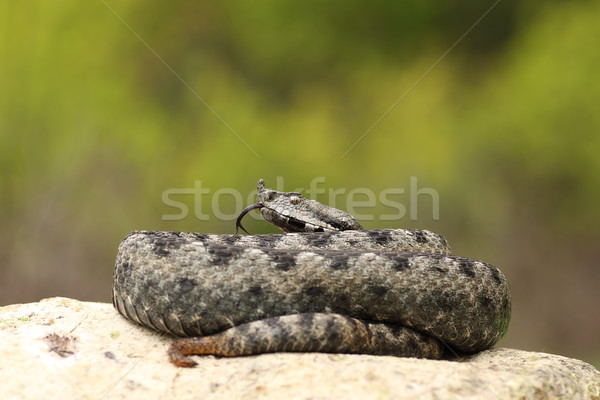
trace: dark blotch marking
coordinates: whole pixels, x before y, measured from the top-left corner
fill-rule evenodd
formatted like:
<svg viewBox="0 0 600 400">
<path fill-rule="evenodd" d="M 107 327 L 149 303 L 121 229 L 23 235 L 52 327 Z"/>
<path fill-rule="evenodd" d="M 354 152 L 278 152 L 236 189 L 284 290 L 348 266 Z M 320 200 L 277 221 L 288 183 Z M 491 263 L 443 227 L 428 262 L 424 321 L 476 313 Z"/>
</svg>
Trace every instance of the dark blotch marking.
<svg viewBox="0 0 600 400">
<path fill-rule="evenodd" d="M 331 319 L 328 323 L 328 328 L 326 331 L 328 334 L 326 339 L 327 347 L 326 345 L 327 350 L 330 346 L 339 346 L 340 342 L 343 342 L 344 340 L 341 329 L 335 327 L 337 324 Z"/>
<path fill-rule="evenodd" d="M 181 292 L 187 292 L 193 289 L 197 286 L 197 284 L 193 279 L 185 278 L 180 278 L 177 283 L 179 287 Z"/>
<path fill-rule="evenodd" d="M 388 243 L 392 240 L 392 238 L 389 232 L 385 231 L 381 231 L 371 230 L 372 231 L 367 231 L 369 237 L 377 243 L 383 245 L 387 244 Z"/>
<path fill-rule="evenodd" d="M 184 238 L 182 236 L 181 243 L 185 243 L 189 244 L 191 242 L 189 241 L 199 242 L 205 245 L 212 243 L 212 238 L 209 237 L 209 234 L 193 233 L 187 233 L 188 237 Z"/>
<path fill-rule="evenodd" d="M 239 332 L 241 335 L 239 336 L 248 336 L 248 333 L 250 329 L 251 325 L 250 323 L 246 323 L 239 326 L 240 328 Z"/>
<path fill-rule="evenodd" d="M 244 252 L 244 248 L 240 247 L 233 246 L 229 246 L 214 244 L 210 244 L 207 248 L 208 253 L 211 254 L 212 258 L 213 265 L 221 265 L 228 264 L 231 260 L 235 258 L 239 255 Z"/>
<path fill-rule="evenodd" d="M 343 231 L 348 229 L 348 224 L 346 221 L 342 221 L 333 216 L 327 215 L 328 214 L 322 212 L 318 212 L 318 219 L 329 226 L 330 226 L 335 230 L 339 231 Z"/>
<path fill-rule="evenodd" d="M 281 315 L 280 317 L 278 317 L 268 318 L 261 321 L 270 328 L 276 330 L 274 329 L 279 329 L 280 326 L 284 325 L 284 321 L 283 323 Z"/>
<path fill-rule="evenodd" d="M 237 244 L 241 239 L 242 241 L 242 236 L 240 235 L 231 235 L 225 239 L 225 242 L 232 245 L 237 245 Z"/>
<path fill-rule="evenodd" d="M 261 286 L 257 285 L 250 287 L 248 290 L 249 293 L 254 296 L 258 296 L 262 294 L 263 292 L 263 290 Z"/>
<path fill-rule="evenodd" d="M 474 271 L 472 262 L 468 260 L 464 260 L 459 263 L 459 266 L 464 274 L 471 278 L 473 278 L 476 276 L 475 271 Z"/>
<path fill-rule="evenodd" d="M 338 270 L 343 269 L 347 269 L 348 267 L 348 263 L 347 265 L 348 260 L 347 256 L 340 254 L 338 254 L 335 259 L 331 261 L 330 268 Z"/>
<path fill-rule="evenodd" d="M 492 300 L 488 297 L 484 295 L 483 294 L 480 298 L 480 304 L 481 304 L 486 308 L 488 308 L 492 302 Z"/>
<path fill-rule="evenodd" d="M 437 260 L 440 260 L 448 256 L 446 255 L 437 253 L 433 253 L 431 254 L 427 254 L 427 257 Z"/>
<path fill-rule="evenodd" d="M 321 287 L 317 286 L 313 286 L 308 288 L 307 288 L 305 292 L 307 296 L 316 296 L 320 295 L 323 291 Z"/>
<path fill-rule="evenodd" d="M 291 255 L 284 252 L 279 253 L 273 252 L 271 255 L 271 261 L 275 263 L 275 268 L 282 271 L 287 271 L 292 268 L 295 264 L 295 257 Z"/>
<path fill-rule="evenodd" d="M 446 240 L 445 237 L 440 235 L 439 238 L 444 247 L 446 247 L 448 245 Z"/>
<path fill-rule="evenodd" d="M 335 309 L 342 310 L 346 310 L 352 307 L 353 306 L 350 301 L 351 300 L 348 296 L 343 294 L 340 294 L 335 296 L 334 300 L 331 305 L 331 308 L 335 310 Z"/>
<path fill-rule="evenodd" d="M 289 217 L 287 223 L 288 221 L 288 224 L 296 228 L 300 229 L 304 229 L 306 225 L 306 223 L 297 219 L 293 218 L 294 217 Z"/>
<path fill-rule="evenodd" d="M 304 313 L 300 314 L 300 325 L 303 325 L 308 327 L 312 327 L 314 324 L 315 317 L 315 313 L 309 312 L 308 313 Z"/>
<path fill-rule="evenodd" d="M 442 268 L 438 267 L 434 267 L 436 271 L 440 272 L 441 273 L 447 273 L 447 271 Z"/>
<path fill-rule="evenodd" d="M 321 227 L 317 228 L 313 231 L 316 232 L 324 232 L 324 229 Z"/>
<path fill-rule="evenodd" d="M 315 247 L 319 248 L 321 247 L 325 247 L 330 243 L 333 232 L 323 232 L 319 235 L 315 235 L 309 234 L 307 237 L 307 242 L 311 247 Z"/>
<path fill-rule="evenodd" d="M 130 263 L 126 261 L 121 264 L 121 268 L 125 271 L 127 271 L 130 267 Z"/>
<path fill-rule="evenodd" d="M 267 328 L 264 331 L 268 332 L 280 342 L 273 345 L 279 351 L 285 351 L 286 343 L 290 343 L 289 339 L 290 335 L 294 331 L 294 327 L 289 324 L 281 317 L 276 317 L 263 320 L 263 322 Z M 264 337 L 257 336 L 255 341 L 264 341 Z"/>
<path fill-rule="evenodd" d="M 376 295 L 380 297 L 386 294 L 389 289 L 387 287 L 383 286 L 375 286 L 371 288 L 371 291 Z"/>
<path fill-rule="evenodd" d="M 149 232 L 148 234 L 154 236 L 152 242 L 153 248 L 153 252 L 160 257 L 166 256 L 170 254 L 169 249 L 171 248 L 176 249 L 180 247 L 186 240 L 181 238 L 180 234 L 173 232 Z"/>
<path fill-rule="evenodd" d="M 161 257 L 162 257 L 166 256 L 170 254 L 168 250 L 166 248 L 169 244 L 165 241 L 161 240 L 157 240 L 153 243 L 154 245 L 153 250 L 155 254 Z"/>
<path fill-rule="evenodd" d="M 453 301 L 452 296 L 451 296 L 447 294 L 442 294 L 437 298 L 435 302 L 436 306 L 446 314 L 448 314 L 451 312 L 455 311 L 456 303 L 457 302 Z"/>
<path fill-rule="evenodd" d="M 412 349 L 416 349 L 420 347 L 421 346 L 417 343 L 412 335 L 408 335 L 407 340 L 407 348 Z"/>
<path fill-rule="evenodd" d="M 223 328 L 221 331 L 212 333 L 210 334 L 217 334 L 214 341 L 220 344 L 214 347 L 223 353 L 232 352 L 238 355 L 246 355 L 247 347 L 251 347 L 253 343 L 247 343 L 255 338 L 251 335 L 247 335 L 247 323 L 233 327 Z M 219 338 L 220 334 L 229 329 L 236 333 L 228 336 L 224 335 Z M 209 338 L 204 339 L 198 338 L 200 340 L 205 340 L 209 343 L 213 340 Z M 217 355 L 216 358 L 219 359 L 223 355 Z M 227 338 L 227 340 L 223 340 L 220 338 Z"/>
<path fill-rule="evenodd" d="M 330 319 L 327 319 L 326 330 L 328 332 L 332 332 L 335 326 L 335 322 L 332 318 L 328 318 Z"/>
<path fill-rule="evenodd" d="M 501 284 L 502 281 L 501 281 L 498 270 L 493 266 L 489 264 L 485 263 L 484 264 L 491 272 L 496 284 Z"/>
<path fill-rule="evenodd" d="M 397 271 L 401 271 L 405 270 L 409 268 L 409 262 L 408 258 L 400 256 L 394 256 L 392 258 L 394 262 L 394 269 Z"/>
<path fill-rule="evenodd" d="M 428 240 L 424 232 L 420 230 L 416 230 L 412 232 L 414 233 L 416 237 L 416 241 L 419 243 L 427 243 L 428 241 Z"/>
<path fill-rule="evenodd" d="M 223 346 L 228 350 L 233 349 L 236 349 L 238 346 L 238 341 L 239 336 L 235 336 L 233 334 L 227 342 L 227 347 Z M 238 328 L 242 326 L 241 324 Z"/>
</svg>

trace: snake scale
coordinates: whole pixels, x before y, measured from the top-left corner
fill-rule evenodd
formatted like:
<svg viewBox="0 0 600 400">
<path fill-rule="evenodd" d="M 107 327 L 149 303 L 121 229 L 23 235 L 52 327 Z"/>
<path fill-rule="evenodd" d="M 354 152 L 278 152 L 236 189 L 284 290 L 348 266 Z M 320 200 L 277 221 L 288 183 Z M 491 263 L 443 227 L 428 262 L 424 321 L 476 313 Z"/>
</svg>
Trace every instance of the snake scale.
<svg viewBox="0 0 600 400">
<path fill-rule="evenodd" d="M 170 360 L 176 365 L 185 367 L 197 364 L 186 355 L 199 354 L 235 356 L 284 351 L 379 354 L 438 359 L 446 352 L 473 353 L 492 347 L 505 333 L 510 320 L 511 306 L 509 286 L 505 276 L 494 266 L 474 259 L 452 256 L 445 238 L 430 231 L 401 229 L 365 230 L 347 213 L 305 198 L 299 193 L 266 189 L 260 179 L 257 190 L 257 203 L 244 209 L 235 226 L 242 228 L 241 218 L 252 209 L 259 209 L 263 218 L 290 233 L 240 236 L 176 232 L 133 231 L 120 243 L 114 271 L 112 295 L 114 307 L 125 317 L 147 327 L 186 338 L 175 341 L 169 349 Z"/>
</svg>

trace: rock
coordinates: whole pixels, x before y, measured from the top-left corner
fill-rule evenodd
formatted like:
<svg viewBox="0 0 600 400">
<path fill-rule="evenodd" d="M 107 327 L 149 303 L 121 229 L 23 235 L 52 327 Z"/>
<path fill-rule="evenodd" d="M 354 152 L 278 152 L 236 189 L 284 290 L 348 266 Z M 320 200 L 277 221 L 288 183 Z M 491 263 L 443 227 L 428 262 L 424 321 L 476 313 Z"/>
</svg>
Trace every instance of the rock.
<svg viewBox="0 0 600 400">
<path fill-rule="evenodd" d="M 508 349 L 495 349 L 483 352 L 462 361 L 438 361 L 380 356 L 307 353 L 301 354 L 284 353 L 235 358 L 194 357 L 200 364 L 194 369 L 178 369 L 169 363 L 165 352 L 173 338 L 149 330 L 126 320 L 114 310 L 111 304 L 83 302 L 66 298 L 51 298 L 35 303 L 10 305 L 0 308 L 0 378 L 2 382 L 0 398 L 123 399 L 186 398 L 219 399 L 242 398 L 433 398 L 461 397 L 474 398 L 555 398 L 600 399 L 600 372 L 585 362 L 555 355 Z"/>
</svg>

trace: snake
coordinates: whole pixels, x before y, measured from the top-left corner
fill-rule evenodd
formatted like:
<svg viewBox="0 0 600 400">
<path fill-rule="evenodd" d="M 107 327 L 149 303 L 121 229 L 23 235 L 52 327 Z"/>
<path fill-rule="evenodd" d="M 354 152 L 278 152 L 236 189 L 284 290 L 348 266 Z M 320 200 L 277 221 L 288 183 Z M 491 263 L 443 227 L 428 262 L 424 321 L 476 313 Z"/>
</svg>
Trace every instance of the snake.
<svg viewBox="0 0 600 400">
<path fill-rule="evenodd" d="M 257 202 L 243 210 L 236 222 L 236 235 L 167 231 L 132 231 L 119 244 L 113 275 L 112 302 L 117 311 L 126 318 L 151 329 L 179 337 L 168 348 L 169 359 L 175 366 L 192 367 L 197 364 L 190 355 L 209 355 L 231 357 L 280 352 L 315 352 L 384 355 L 438 359 L 452 355 L 471 354 L 493 347 L 507 332 L 511 314 L 511 299 L 508 281 L 499 269 L 483 261 L 452 255 L 446 239 L 441 235 L 427 230 L 395 229 L 366 230 L 348 213 L 307 198 L 297 192 L 282 192 L 266 188 L 262 179 L 257 184 Z M 265 220 L 286 232 L 281 234 L 238 235 L 242 217 L 255 208 Z"/>
</svg>

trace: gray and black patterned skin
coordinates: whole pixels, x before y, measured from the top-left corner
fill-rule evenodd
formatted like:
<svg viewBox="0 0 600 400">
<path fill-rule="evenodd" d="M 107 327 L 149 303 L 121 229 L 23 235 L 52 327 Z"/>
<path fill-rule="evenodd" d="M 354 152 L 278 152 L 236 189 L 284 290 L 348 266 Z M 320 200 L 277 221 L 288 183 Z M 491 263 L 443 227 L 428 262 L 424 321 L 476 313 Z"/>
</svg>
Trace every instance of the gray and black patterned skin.
<svg viewBox="0 0 600 400">
<path fill-rule="evenodd" d="M 264 219 L 286 232 L 312 232 L 358 230 L 363 230 L 362 226 L 350 214 L 335 208 L 327 206 L 314 200 L 304 198 L 299 192 L 281 192 L 265 188 L 264 182 L 261 178 L 257 185 L 257 205 L 261 205 L 260 212 Z"/>
<path fill-rule="evenodd" d="M 173 232 L 132 232 L 121 242 L 114 271 L 113 304 L 120 313 L 131 320 L 151 328 L 179 336 L 205 336 L 176 341 L 169 350 L 170 359 L 178 366 L 195 366 L 187 354 L 209 354 L 236 356 L 279 351 L 312 351 L 357 353 L 440 358 L 446 347 L 458 352 L 472 353 L 492 347 L 506 332 L 510 318 L 511 304 L 508 281 L 498 269 L 484 262 L 451 255 L 444 237 L 428 231 L 395 229 L 391 230 L 355 230 L 275 235 L 236 236 Z"/>
</svg>

